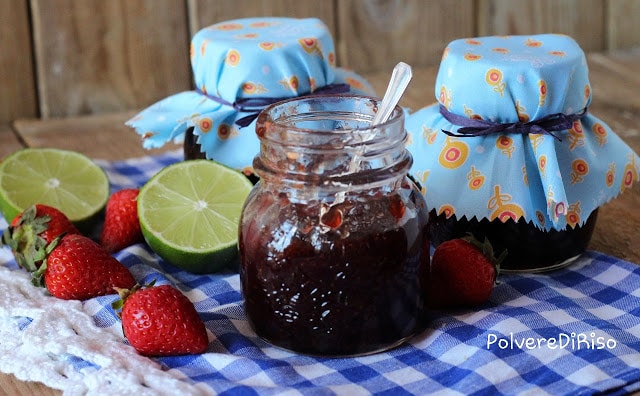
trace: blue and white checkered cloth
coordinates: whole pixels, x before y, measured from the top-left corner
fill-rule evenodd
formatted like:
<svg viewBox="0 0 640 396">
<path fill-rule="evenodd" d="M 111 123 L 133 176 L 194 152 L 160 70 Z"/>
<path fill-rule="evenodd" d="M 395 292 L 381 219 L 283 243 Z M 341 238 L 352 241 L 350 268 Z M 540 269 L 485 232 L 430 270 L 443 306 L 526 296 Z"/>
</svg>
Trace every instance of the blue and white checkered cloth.
<svg viewBox="0 0 640 396">
<path fill-rule="evenodd" d="M 592 251 L 586 253 L 570 267 L 546 274 L 503 274 L 488 303 L 475 310 L 453 312 L 437 316 L 427 330 L 404 345 L 387 352 L 356 358 L 321 358 L 297 355 L 268 345 L 254 334 L 246 321 L 242 305 L 238 274 L 232 271 L 211 275 L 192 275 L 165 263 L 141 243 L 117 253 L 116 257 L 130 269 L 138 281 L 143 282 L 156 278 L 159 283 L 173 283 L 192 300 L 213 337 L 207 352 L 200 355 L 159 358 L 153 359 L 167 370 L 180 373 L 183 381 L 196 385 L 199 391 L 212 394 L 285 394 L 290 395 L 367 394 L 412 395 L 435 394 L 549 394 L 553 395 L 624 394 L 640 390 L 640 266 Z M 174 152 L 163 155 L 119 162 L 98 162 L 108 173 L 114 191 L 125 187 L 140 186 L 162 167 L 181 159 L 181 153 Z M 109 305 L 115 298 L 107 296 L 89 300 L 83 303 L 86 312 L 91 312 L 96 324 L 104 328 L 120 325 Z M 78 371 L 96 364 L 68 356 Z M 0 264 L 15 269 L 15 262 L 4 260 L 0 254 Z M 6 227 L 6 221 L 0 217 L 0 228 Z"/>
</svg>

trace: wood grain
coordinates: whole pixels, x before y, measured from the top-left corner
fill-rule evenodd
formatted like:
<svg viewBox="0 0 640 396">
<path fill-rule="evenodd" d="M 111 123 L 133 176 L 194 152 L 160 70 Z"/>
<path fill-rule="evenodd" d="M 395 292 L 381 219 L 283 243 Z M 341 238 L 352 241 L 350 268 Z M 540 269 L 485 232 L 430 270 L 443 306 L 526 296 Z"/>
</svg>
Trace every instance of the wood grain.
<svg viewBox="0 0 640 396">
<path fill-rule="evenodd" d="M 38 117 L 38 111 L 34 73 L 32 65 L 33 61 L 28 13 L 28 0 L 0 0 L 0 111 L 0 123 L 23 117 Z"/>
<path fill-rule="evenodd" d="M 438 64 L 444 49 L 449 42 L 456 38 L 473 36 L 475 32 L 474 5 L 473 0 L 433 0 L 429 1 L 413 0 L 384 1 L 380 0 L 354 0 L 338 2 L 338 59 L 348 68 L 364 73 L 381 71 L 389 73 L 397 62 L 403 61 L 417 68 Z"/>
<path fill-rule="evenodd" d="M 204 0 L 188 0 L 189 9 L 190 31 L 191 35 L 195 34 L 201 28 L 220 22 L 233 19 L 264 16 L 301 18 L 314 17 L 318 18 L 324 22 L 335 37 L 336 32 L 335 15 L 335 4 L 337 0 L 316 1 L 312 0 L 273 0 L 269 1 L 259 0 L 218 0 L 214 1 Z"/>
<path fill-rule="evenodd" d="M 606 29 L 605 24 L 605 2 L 601 0 L 539 0 L 535 1 L 523 0 L 479 0 L 478 13 L 478 36 L 493 35 L 532 34 L 545 33 L 562 33 L 572 36 L 581 46 L 586 51 L 598 51 L 605 48 Z"/>
<path fill-rule="evenodd" d="M 181 149 L 181 145 L 170 144 L 160 149 L 147 150 L 142 147 L 142 140 L 132 129 L 123 123 L 134 116 L 135 112 L 119 113 L 101 114 L 79 117 L 72 117 L 44 120 L 19 120 L 14 123 L 14 127 L 28 147 L 53 147 L 77 151 L 95 159 L 115 160 L 155 155 L 168 150 Z"/>
<path fill-rule="evenodd" d="M 16 377 L 12 375 L 0 374 L 0 396 L 32 396 L 36 395 L 41 396 L 56 396 L 63 395 L 61 391 L 50 388 L 40 383 L 19 381 Z"/>
<path fill-rule="evenodd" d="M 640 16 L 640 0 L 607 0 L 607 18 L 605 23 L 607 28 L 606 41 L 606 49 L 611 50 L 632 48 L 640 45 L 640 25 L 638 22 L 638 16 Z"/>
<path fill-rule="evenodd" d="M 0 124 L 0 161 L 7 155 L 23 147 L 23 145 L 18 138 L 18 137 L 11 128 L 7 125 Z"/>
<path fill-rule="evenodd" d="M 186 27 L 186 10 L 182 2 L 170 0 L 107 1 L 97 0 L 32 0 L 32 7 L 34 40 L 40 111 L 43 118 L 121 111 L 147 106 L 163 97 L 190 88 L 190 74 L 188 50 L 188 33 Z"/>
</svg>

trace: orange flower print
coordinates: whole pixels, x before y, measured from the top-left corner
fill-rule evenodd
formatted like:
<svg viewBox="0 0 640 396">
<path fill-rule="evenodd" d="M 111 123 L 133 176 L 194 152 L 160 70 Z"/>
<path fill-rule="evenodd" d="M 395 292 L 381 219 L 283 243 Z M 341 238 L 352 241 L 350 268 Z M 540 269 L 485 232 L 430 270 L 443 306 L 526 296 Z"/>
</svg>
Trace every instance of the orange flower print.
<svg viewBox="0 0 640 396">
<path fill-rule="evenodd" d="M 444 214 L 447 219 L 454 215 L 455 213 L 455 209 L 452 205 L 446 204 L 444 205 L 442 205 L 438 210 L 438 215 L 440 215 Z"/>
<path fill-rule="evenodd" d="M 581 219 L 580 214 L 581 210 L 580 205 L 580 201 L 577 201 L 576 203 L 569 205 L 569 207 L 566 215 L 565 216 L 568 225 L 572 228 L 574 228 L 581 223 Z"/>
<path fill-rule="evenodd" d="M 199 130 L 203 133 L 208 133 L 211 129 L 213 125 L 211 118 L 202 118 L 197 121 L 197 122 Z"/>
<path fill-rule="evenodd" d="M 157 132 L 147 131 L 142 135 L 142 139 L 145 140 L 153 137 L 158 134 Z"/>
<path fill-rule="evenodd" d="M 254 174 L 254 170 L 252 166 L 244 166 L 241 171 L 244 175 L 248 177 L 253 175 Z"/>
<path fill-rule="evenodd" d="M 492 51 L 495 52 L 502 54 L 508 54 L 509 52 L 510 51 L 506 48 L 498 47 L 494 48 L 492 48 Z"/>
<path fill-rule="evenodd" d="M 355 78 L 350 77 L 346 77 L 345 80 L 346 83 L 351 87 L 355 89 L 364 89 L 364 84 L 359 80 Z"/>
<path fill-rule="evenodd" d="M 316 90 L 317 86 L 316 79 L 313 77 L 309 77 L 308 81 L 310 89 L 310 92 L 314 92 Z"/>
<path fill-rule="evenodd" d="M 591 88 L 589 84 L 586 84 L 584 88 L 584 96 L 585 106 L 591 96 Z"/>
<path fill-rule="evenodd" d="M 576 120 L 568 131 L 569 133 L 568 139 L 569 143 L 569 149 L 573 151 L 576 147 L 584 145 L 584 135 L 582 125 L 580 120 Z"/>
<path fill-rule="evenodd" d="M 545 104 L 547 93 L 547 85 L 545 80 L 539 80 L 538 84 L 539 94 L 539 106 L 543 106 Z"/>
<path fill-rule="evenodd" d="M 439 96 L 438 101 L 439 99 L 439 103 L 446 107 L 447 109 L 450 107 L 451 103 L 451 94 L 449 90 L 443 84 L 440 89 Z"/>
<path fill-rule="evenodd" d="M 513 144 L 513 140 L 511 137 L 504 135 L 500 135 L 496 140 L 496 148 L 500 149 L 503 154 L 507 155 L 508 158 L 512 158 L 512 155 L 515 150 L 515 148 Z"/>
<path fill-rule="evenodd" d="M 217 130 L 217 135 L 220 140 L 227 140 L 231 134 L 231 126 L 228 124 L 223 123 L 221 124 L 220 124 Z"/>
<path fill-rule="evenodd" d="M 465 114 L 468 118 L 473 119 L 481 120 L 482 118 L 483 117 L 478 114 L 474 113 L 474 111 L 466 106 L 467 105 L 463 105 L 464 111 Z"/>
<path fill-rule="evenodd" d="M 279 83 L 286 89 L 288 89 L 296 93 L 299 85 L 299 81 L 297 76 L 293 75 L 287 79 L 280 80 Z"/>
<path fill-rule="evenodd" d="M 429 145 L 433 144 L 438 134 L 439 133 L 435 130 L 431 128 L 429 128 L 424 125 L 422 125 L 422 136 Z"/>
<path fill-rule="evenodd" d="M 336 56 L 334 52 L 329 52 L 329 53 L 327 56 L 327 60 L 330 66 L 336 66 Z"/>
<path fill-rule="evenodd" d="M 526 43 L 525 41 L 525 46 L 530 47 L 540 47 L 542 46 L 542 42 L 531 38 L 527 38 Z"/>
<path fill-rule="evenodd" d="M 502 80 L 503 76 L 502 71 L 496 68 L 491 68 L 486 72 L 485 79 L 488 85 L 492 86 L 494 91 L 500 94 L 500 96 L 504 96 L 504 92 L 506 85 Z"/>
<path fill-rule="evenodd" d="M 524 123 L 528 122 L 530 118 L 528 114 L 526 112 L 526 108 L 521 104 L 520 100 L 516 100 L 515 106 L 516 112 L 517 112 L 519 121 Z"/>
<path fill-rule="evenodd" d="M 448 47 L 446 47 L 443 52 L 441 59 L 441 62 L 445 60 L 447 58 L 450 51 L 450 48 Z"/>
<path fill-rule="evenodd" d="M 222 24 L 216 25 L 214 28 L 218 30 L 225 31 L 239 30 L 243 28 L 243 25 L 238 23 L 224 23 Z"/>
<path fill-rule="evenodd" d="M 262 83 L 256 83 L 248 81 L 242 84 L 242 89 L 243 93 L 252 95 L 255 94 L 261 94 L 265 92 L 268 92 L 268 88 L 267 90 Z"/>
<path fill-rule="evenodd" d="M 607 141 L 607 129 L 600 123 L 596 122 L 592 127 L 592 131 L 594 135 L 600 146 L 603 146 Z"/>
<path fill-rule="evenodd" d="M 536 153 L 537 149 L 544 140 L 544 135 L 540 134 L 530 134 L 528 135 L 530 142 L 531 142 L 534 153 Z"/>
<path fill-rule="evenodd" d="M 230 66 L 234 67 L 238 65 L 240 61 L 240 54 L 237 50 L 233 49 L 230 49 L 227 53 L 225 63 Z"/>
<path fill-rule="evenodd" d="M 547 159 L 545 155 L 541 155 L 538 160 L 538 166 L 540 173 L 544 176 L 546 169 L 546 167 Z"/>
<path fill-rule="evenodd" d="M 476 39 L 472 39 L 470 38 L 465 40 L 465 43 L 471 45 L 481 45 L 482 43 L 482 42 Z"/>
<path fill-rule="evenodd" d="M 527 186 L 529 185 L 528 176 L 526 168 L 526 165 L 524 165 L 523 167 L 522 165 L 521 171 L 523 175 L 523 181 L 526 187 Z"/>
<path fill-rule="evenodd" d="M 558 202 L 555 206 L 554 211 L 553 209 L 555 219 L 561 218 L 559 217 L 565 215 L 566 215 L 567 212 L 566 207 L 564 202 Z"/>
<path fill-rule="evenodd" d="M 257 22 L 254 22 L 249 25 L 250 27 L 255 28 L 263 28 L 268 27 L 272 25 L 270 22 L 266 21 L 261 21 Z"/>
<path fill-rule="evenodd" d="M 589 164 L 583 159 L 579 158 L 572 161 L 571 184 L 579 183 L 583 181 L 585 176 L 589 173 Z"/>
<path fill-rule="evenodd" d="M 464 59 L 468 61 L 476 61 L 482 58 L 482 56 L 480 55 L 467 52 L 467 53 L 464 54 Z"/>
<path fill-rule="evenodd" d="M 634 154 L 630 153 L 628 158 L 629 158 L 628 162 L 627 162 L 623 171 L 623 178 L 620 190 L 621 193 L 627 189 L 631 188 L 634 181 L 638 181 L 639 177 L 636 166 Z"/>
<path fill-rule="evenodd" d="M 417 180 L 420 182 L 421 186 L 421 192 L 424 196 L 426 194 L 426 190 L 425 186 L 430 172 L 427 170 L 418 173 L 415 175 Z"/>
<path fill-rule="evenodd" d="M 206 49 L 208 45 L 210 40 L 206 39 L 201 43 L 200 48 L 200 54 L 201 56 L 205 56 L 206 52 Z"/>
<path fill-rule="evenodd" d="M 607 187 L 611 187 L 614 185 L 615 179 L 615 164 L 613 161 L 609 166 L 605 176 L 605 180 Z"/>
<path fill-rule="evenodd" d="M 546 226 L 545 225 L 546 219 L 544 213 L 538 210 L 536 212 L 536 217 L 538 224 L 542 227 Z"/>
<path fill-rule="evenodd" d="M 494 187 L 494 194 L 487 203 L 487 208 L 493 212 L 489 215 L 489 220 L 492 221 L 497 219 L 504 223 L 510 219 L 516 221 L 524 216 L 524 210 L 518 205 L 514 203 L 509 203 L 512 199 L 512 195 L 501 193 L 499 184 Z"/>
<path fill-rule="evenodd" d="M 549 51 L 549 54 L 553 56 L 564 57 L 566 55 L 564 51 L 555 50 L 553 51 Z"/>
<path fill-rule="evenodd" d="M 273 50 L 278 45 L 274 42 L 260 42 L 258 45 L 262 50 L 269 51 Z"/>
<path fill-rule="evenodd" d="M 465 162 L 468 157 L 469 153 L 469 148 L 467 144 L 463 142 L 447 137 L 446 139 L 445 146 L 440 153 L 439 157 L 439 161 L 440 165 L 446 168 L 450 169 L 454 169 L 459 167 Z"/>
<path fill-rule="evenodd" d="M 468 185 L 469 189 L 473 190 L 477 190 L 481 188 L 484 183 L 485 179 L 485 176 L 473 166 L 471 166 L 471 168 L 468 174 L 467 175 Z"/>
<path fill-rule="evenodd" d="M 302 38 L 297 40 L 299 43 L 305 51 L 306 52 L 310 54 L 315 54 L 320 55 L 321 53 L 318 40 L 315 38 Z"/>
</svg>

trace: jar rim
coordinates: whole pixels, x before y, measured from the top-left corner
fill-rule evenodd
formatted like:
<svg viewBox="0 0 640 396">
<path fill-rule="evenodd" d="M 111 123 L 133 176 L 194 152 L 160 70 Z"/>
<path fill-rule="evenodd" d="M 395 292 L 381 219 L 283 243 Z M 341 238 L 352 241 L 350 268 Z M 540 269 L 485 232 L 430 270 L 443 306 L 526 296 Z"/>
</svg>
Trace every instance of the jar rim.
<svg viewBox="0 0 640 396">
<path fill-rule="evenodd" d="M 338 136 L 345 147 L 379 142 L 388 139 L 388 133 L 380 133 L 384 131 L 404 130 L 404 110 L 398 105 L 394 108 L 388 120 L 372 127 L 371 122 L 377 111 L 382 100 L 376 97 L 353 94 L 321 94 L 291 98 L 269 105 L 260 112 L 256 124 L 256 133 L 260 139 L 283 143 L 294 139 L 299 144 L 306 139 L 295 139 L 295 137 L 302 137 L 311 135 L 315 138 L 324 138 L 334 140 Z M 338 114 L 349 115 L 357 114 L 360 118 L 360 124 L 352 125 L 344 129 L 326 128 L 316 128 L 297 126 L 295 121 L 303 121 L 315 115 L 323 115 L 328 119 L 338 119 Z M 340 102 L 346 100 L 356 103 L 353 111 L 345 110 L 338 110 L 335 116 L 330 116 L 331 106 L 338 106 Z M 329 107 L 323 111 L 312 110 L 311 112 L 297 111 L 300 106 L 312 106 L 319 103 Z M 285 132 L 285 133 L 267 133 L 267 124 L 270 131 Z M 402 128 L 397 128 L 398 123 L 402 124 Z"/>
</svg>

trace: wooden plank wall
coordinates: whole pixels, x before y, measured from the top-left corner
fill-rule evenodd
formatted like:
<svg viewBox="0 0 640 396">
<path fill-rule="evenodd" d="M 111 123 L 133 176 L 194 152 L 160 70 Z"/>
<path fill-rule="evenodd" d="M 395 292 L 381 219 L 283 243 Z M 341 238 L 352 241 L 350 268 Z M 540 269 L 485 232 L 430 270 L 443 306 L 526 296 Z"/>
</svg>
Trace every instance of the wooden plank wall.
<svg viewBox="0 0 640 396">
<path fill-rule="evenodd" d="M 640 46 L 640 0 L 110 0 L 0 0 L 0 138 L 14 120 L 22 118 L 44 118 L 78 116 L 140 109 L 168 95 L 191 88 L 191 74 L 188 56 L 189 39 L 200 28 L 229 19 L 254 16 L 318 17 L 327 23 L 335 39 L 339 64 L 362 73 L 388 71 L 399 59 L 418 67 L 438 64 L 443 49 L 449 41 L 462 37 L 499 34 L 565 33 L 575 37 L 585 51 L 606 51 Z"/>
</svg>

